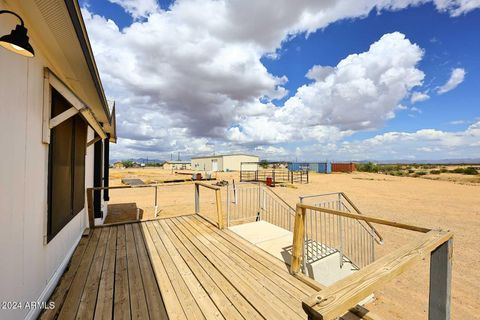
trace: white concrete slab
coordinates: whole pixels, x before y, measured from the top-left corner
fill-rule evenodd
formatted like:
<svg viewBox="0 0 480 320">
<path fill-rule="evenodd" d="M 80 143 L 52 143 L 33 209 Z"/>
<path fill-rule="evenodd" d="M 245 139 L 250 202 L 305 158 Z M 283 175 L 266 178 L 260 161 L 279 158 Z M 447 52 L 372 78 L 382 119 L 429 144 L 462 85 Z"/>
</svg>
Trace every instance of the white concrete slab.
<svg viewBox="0 0 480 320">
<path fill-rule="evenodd" d="M 230 227 L 230 231 L 231 230 L 239 235 L 243 238 L 254 244 L 271 240 L 277 239 L 287 235 L 291 235 L 292 233 L 284 229 L 277 226 L 264 221 L 258 221 Z"/>
<path fill-rule="evenodd" d="M 252 243 L 289 265 L 291 261 L 291 248 L 293 240 L 293 233 L 282 228 L 264 221 L 258 221 L 230 227 L 231 230 L 243 238 Z M 336 252 L 312 263 L 307 263 L 307 275 L 322 284 L 328 286 L 356 271 L 348 261 L 344 262 L 343 267 L 340 267 L 339 253 Z"/>
</svg>

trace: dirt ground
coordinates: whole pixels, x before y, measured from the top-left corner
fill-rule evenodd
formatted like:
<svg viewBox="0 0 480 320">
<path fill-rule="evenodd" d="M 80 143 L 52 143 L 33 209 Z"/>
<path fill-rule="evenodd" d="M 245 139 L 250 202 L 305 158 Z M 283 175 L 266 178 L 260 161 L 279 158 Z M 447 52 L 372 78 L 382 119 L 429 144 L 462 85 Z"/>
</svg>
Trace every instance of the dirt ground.
<svg viewBox="0 0 480 320">
<path fill-rule="evenodd" d="M 478 319 L 478 310 L 480 306 L 480 277 L 476 268 L 480 265 L 480 184 L 461 184 L 451 181 L 441 181 L 419 178 L 390 176 L 372 173 L 357 173 L 348 174 L 310 174 L 310 183 L 291 187 L 276 187 L 275 192 L 280 195 L 293 206 L 297 203 L 299 195 L 344 191 L 360 209 L 365 214 L 405 223 L 434 228 L 448 229 L 454 232 L 454 244 L 452 294 L 452 319 Z M 429 259 L 426 259 L 395 279 L 376 293 L 376 300 L 366 307 L 386 319 L 426 319 L 428 308 Z M 166 216 L 194 213 L 194 186 L 190 183 L 186 184 L 166 185 L 158 188 L 159 216 Z M 143 218 L 153 217 L 154 188 L 141 189 L 110 190 L 111 204 L 122 204 L 141 207 Z M 121 185 L 121 177 L 132 177 L 150 181 L 158 181 L 183 177 L 160 169 L 147 168 L 143 169 L 111 169 L 111 185 Z M 385 244 L 377 249 L 377 258 L 410 241 L 417 234 L 407 231 L 379 226 L 378 229 L 385 239 Z M 201 190 L 201 211 L 211 215 L 214 210 L 214 195 L 209 189 Z M 239 173 L 217 173 L 217 180 L 238 181 Z"/>
</svg>

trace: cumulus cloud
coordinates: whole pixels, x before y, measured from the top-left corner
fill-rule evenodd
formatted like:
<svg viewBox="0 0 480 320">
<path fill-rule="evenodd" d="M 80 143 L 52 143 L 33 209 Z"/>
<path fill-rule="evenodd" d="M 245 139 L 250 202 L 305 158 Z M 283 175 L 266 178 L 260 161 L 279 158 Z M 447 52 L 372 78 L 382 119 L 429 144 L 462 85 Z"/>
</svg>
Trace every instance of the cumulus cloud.
<svg viewBox="0 0 480 320">
<path fill-rule="evenodd" d="M 272 75 L 261 62 L 262 57 L 276 57 L 283 43 L 296 36 L 308 34 L 339 20 L 365 17 L 373 10 L 398 10 L 425 2 L 421 0 L 394 1 L 388 0 L 345 1 L 277 0 L 272 8 L 272 1 L 176 0 L 168 10 L 161 10 L 155 0 L 108 0 L 122 6 L 134 19 L 134 24 L 120 30 L 115 22 L 82 8 L 83 14 L 102 79 L 108 96 L 116 100 L 119 143 L 111 149 L 119 155 L 138 151 L 165 154 L 171 149 L 193 154 L 211 151 L 211 144 L 226 150 L 253 150 L 258 146 L 264 146 L 264 152 L 276 152 L 267 146 L 291 141 L 310 140 L 333 143 L 359 130 L 369 130 L 380 127 L 400 109 L 400 101 L 409 95 L 411 90 L 422 82 L 424 75 L 416 66 L 422 55 L 422 50 L 399 33 L 388 34 L 373 44 L 368 51 L 348 56 L 335 66 L 313 66 L 306 76 L 313 82 L 296 89 L 282 106 L 274 106 L 275 99 L 284 98 L 288 93 L 284 86 L 288 79 L 284 76 Z M 467 10 L 467 4 L 447 5 L 436 0 L 436 7 L 453 15 L 455 10 Z"/>
<path fill-rule="evenodd" d="M 109 2 L 114 3 L 119 5 L 128 13 L 135 19 L 142 18 L 146 17 L 153 13 L 158 11 L 159 9 L 158 5 L 156 0 L 108 0 Z"/>
<path fill-rule="evenodd" d="M 469 12 L 480 7 L 480 0 L 434 0 L 435 5 L 438 10 L 443 11 L 449 12 L 450 16 L 456 17 Z"/>
<path fill-rule="evenodd" d="M 238 142 L 253 142 L 257 141 L 277 143 L 298 140 L 335 140 L 349 135 L 354 131 L 374 129 L 383 125 L 385 121 L 394 117 L 395 111 L 399 109 L 400 102 L 412 88 L 421 84 L 425 74 L 415 67 L 421 59 L 424 52 L 416 44 L 412 44 L 403 34 L 396 32 L 382 36 L 377 42 L 371 45 L 368 51 L 357 54 L 352 54 L 342 60 L 334 67 L 314 66 L 306 75 L 315 82 L 300 87 L 295 94 L 286 101 L 284 106 L 265 109 L 266 114 L 239 119 L 239 125 L 229 129 L 229 138 Z"/>
<path fill-rule="evenodd" d="M 422 92 L 413 92 L 410 99 L 410 102 L 413 104 L 417 102 L 420 102 L 428 100 L 431 97 L 427 94 Z"/>
<path fill-rule="evenodd" d="M 449 80 L 443 85 L 441 86 L 437 89 L 438 94 L 442 94 L 452 90 L 455 88 L 464 81 L 464 78 L 466 73 L 464 69 L 462 68 L 456 68 L 452 70 Z"/>
<path fill-rule="evenodd" d="M 413 158 L 420 159 L 439 159 L 465 157 L 480 157 L 480 148 L 478 148 L 478 142 L 480 138 L 480 121 L 469 126 L 465 131 L 448 132 L 434 129 L 424 129 L 413 132 L 389 132 L 375 136 L 371 138 L 363 140 L 355 140 L 341 143 L 334 153 L 337 158 L 360 159 L 372 159 L 373 154 L 378 160 L 391 159 L 405 159 L 407 155 L 412 155 Z"/>
</svg>

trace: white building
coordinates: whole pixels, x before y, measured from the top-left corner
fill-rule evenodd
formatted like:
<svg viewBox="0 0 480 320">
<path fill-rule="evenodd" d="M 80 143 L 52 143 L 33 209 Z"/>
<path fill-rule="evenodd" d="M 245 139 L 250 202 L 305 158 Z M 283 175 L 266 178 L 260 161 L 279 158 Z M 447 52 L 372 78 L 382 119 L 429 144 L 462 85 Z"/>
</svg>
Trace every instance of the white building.
<svg viewBox="0 0 480 320">
<path fill-rule="evenodd" d="M 116 142 L 114 103 L 109 104 L 106 100 L 97 70 L 78 3 L 73 0 L 54 0 L 32 1 L 0 0 L 0 134 L 0 224 L 1 261 L 0 266 L 0 303 L 17 302 L 17 308 L 7 307 L 0 310 L 0 319 L 35 319 L 42 310 L 31 306 L 33 302 L 46 302 L 53 291 L 84 231 L 89 225 L 86 200 L 86 187 L 108 185 L 108 142 Z M 94 210 L 96 218 L 103 220 L 108 192 L 96 191 L 94 195 Z M 30 303 L 29 309 L 24 303 Z"/>
<path fill-rule="evenodd" d="M 165 161 L 162 166 L 163 169 L 166 170 L 190 170 L 191 168 L 191 162 L 189 161 L 183 161 L 179 160 L 175 161 L 171 160 L 172 161 Z"/>
<path fill-rule="evenodd" d="M 192 157 L 191 160 L 192 166 L 192 170 L 213 171 L 239 171 L 241 167 L 241 163 L 254 162 L 256 163 L 259 162 L 259 157 L 257 156 L 245 154 L 230 154 L 228 155 L 216 155 L 200 157 Z M 251 170 L 256 170 L 257 166 L 256 164 L 244 164 L 243 169 L 247 169 L 252 168 Z"/>
</svg>

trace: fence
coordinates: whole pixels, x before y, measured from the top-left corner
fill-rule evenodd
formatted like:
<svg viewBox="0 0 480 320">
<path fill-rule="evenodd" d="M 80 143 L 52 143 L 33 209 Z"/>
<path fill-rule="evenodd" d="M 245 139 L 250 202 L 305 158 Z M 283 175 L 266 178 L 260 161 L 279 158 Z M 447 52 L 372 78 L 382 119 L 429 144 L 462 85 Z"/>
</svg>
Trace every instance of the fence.
<svg viewBox="0 0 480 320">
<path fill-rule="evenodd" d="M 429 319 L 450 319 L 451 272 L 452 260 L 453 234 L 448 231 L 431 229 L 404 224 L 372 217 L 298 203 L 296 207 L 292 252 L 291 273 L 295 275 L 299 272 L 304 258 L 306 226 L 306 221 L 313 212 L 321 212 L 336 217 L 378 224 L 418 232 L 423 233 L 420 237 L 392 252 L 351 275 L 316 293 L 303 301 L 303 308 L 307 314 L 309 319 L 334 319 L 344 314 L 390 280 L 402 273 L 414 263 L 421 260 L 430 254 L 430 283 L 429 306 Z"/>
<path fill-rule="evenodd" d="M 297 183 L 301 184 L 305 183 L 309 183 L 309 175 L 308 171 L 290 171 L 286 169 L 267 169 L 263 170 L 240 170 L 240 182 L 267 182 L 267 178 L 271 178 L 274 186 L 277 183 Z"/>
<path fill-rule="evenodd" d="M 278 226 L 287 230 L 293 231 L 293 226 L 295 210 L 291 207 L 269 188 L 260 184 L 238 184 L 227 186 L 227 226 L 257 221 L 265 221 Z"/>
<path fill-rule="evenodd" d="M 314 211 L 309 214 L 305 222 L 305 243 L 303 263 L 305 268 L 305 264 L 313 262 L 335 253 L 339 253 L 339 261 L 341 268 L 345 262 L 349 262 L 359 269 L 371 263 L 375 260 L 375 243 L 381 244 L 383 239 L 374 227 L 365 221 L 348 219 L 340 216 L 333 216 L 322 212 Z M 318 207 L 345 212 L 361 214 L 359 210 L 343 192 L 334 192 L 314 195 L 300 196 L 300 203 L 304 203 L 307 200 L 313 200 L 313 206 Z"/>
</svg>

